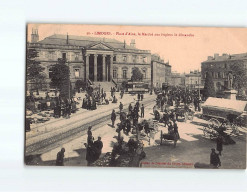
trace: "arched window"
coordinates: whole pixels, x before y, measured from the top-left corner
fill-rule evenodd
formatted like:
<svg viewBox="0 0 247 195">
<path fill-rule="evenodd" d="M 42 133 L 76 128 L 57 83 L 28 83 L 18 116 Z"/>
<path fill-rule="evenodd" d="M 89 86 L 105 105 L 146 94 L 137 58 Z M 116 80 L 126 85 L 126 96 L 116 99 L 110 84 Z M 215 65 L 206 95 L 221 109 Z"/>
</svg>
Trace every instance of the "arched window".
<svg viewBox="0 0 247 195">
<path fill-rule="evenodd" d="M 117 69 L 113 69 L 113 77 L 114 79 L 117 78 Z"/>
<path fill-rule="evenodd" d="M 127 79 L 127 69 L 123 69 L 123 78 L 126 79 Z"/>
</svg>

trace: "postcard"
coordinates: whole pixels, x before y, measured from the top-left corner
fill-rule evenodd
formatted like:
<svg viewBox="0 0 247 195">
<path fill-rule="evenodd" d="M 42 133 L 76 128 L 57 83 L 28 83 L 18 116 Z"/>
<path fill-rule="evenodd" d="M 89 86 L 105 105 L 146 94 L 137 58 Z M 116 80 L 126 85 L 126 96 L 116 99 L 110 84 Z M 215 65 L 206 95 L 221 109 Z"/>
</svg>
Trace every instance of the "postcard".
<svg viewBox="0 0 247 195">
<path fill-rule="evenodd" d="M 26 50 L 25 119 L 25 164 L 35 166 L 69 166 L 167 168 L 238 169 L 246 169 L 247 98 L 247 28 L 181 27 L 151 26 L 95 25 L 71 24 L 31 24 L 27 25 Z"/>
</svg>

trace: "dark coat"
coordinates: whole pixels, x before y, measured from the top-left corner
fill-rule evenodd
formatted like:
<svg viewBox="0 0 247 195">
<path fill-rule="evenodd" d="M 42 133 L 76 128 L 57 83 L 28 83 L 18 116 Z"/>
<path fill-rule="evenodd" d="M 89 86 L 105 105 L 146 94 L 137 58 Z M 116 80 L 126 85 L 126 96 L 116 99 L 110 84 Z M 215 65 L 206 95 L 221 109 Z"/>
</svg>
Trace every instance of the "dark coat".
<svg viewBox="0 0 247 195">
<path fill-rule="evenodd" d="M 96 155 L 95 153 L 95 160 L 99 159 L 100 155 L 101 155 L 103 146 L 103 142 L 98 140 L 96 141 L 95 141 L 93 145 L 94 145 Z"/>
<path fill-rule="evenodd" d="M 210 164 L 216 166 L 214 167 L 221 166 L 221 164 L 219 156 L 217 153 L 211 153 L 210 158 Z"/>
<path fill-rule="evenodd" d="M 64 166 L 64 152 L 63 154 L 60 150 L 57 154 L 56 165 L 57 166 Z"/>
<path fill-rule="evenodd" d="M 112 112 L 111 116 L 111 120 L 114 121 L 116 120 L 116 113 L 114 112 Z"/>
<path fill-rule="evenodd" d="M 217 151 L 222 151 L 223 149 L 223 138 L 221 137 L 217 137 L 216 142 L 217 148 L 216 146 Z"/>
</svg>

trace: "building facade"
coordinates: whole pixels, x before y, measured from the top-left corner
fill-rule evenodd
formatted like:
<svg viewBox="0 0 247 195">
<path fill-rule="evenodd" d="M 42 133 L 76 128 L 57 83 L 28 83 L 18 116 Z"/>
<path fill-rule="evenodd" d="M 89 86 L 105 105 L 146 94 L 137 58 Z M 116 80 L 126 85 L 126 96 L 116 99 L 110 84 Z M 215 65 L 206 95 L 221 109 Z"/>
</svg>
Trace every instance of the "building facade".
<svg viewBox="0 0 247 195">
<path fill-rule="evenodd" d="M 193 71 L 189 71 L 191 72 L 189 74 L 185 74 L 185 86 L 190 89 L 196 89 L 201 88 L 201 72 L 200 72 L 197 70 Z"/>
<path fill-rule="evenodd" d="M 171 74 L 170 81 L 170 85 L 172 86 L 176 86 L 185 87 L 185 76 L 186 75 L 182 74 L 176 72 L 172 72 Z"/>
<path fill-rule="evenodd" d="M 216 92 L 218 92 L 226 90 L 228 85 L 228 76 L 231 71 L 230 66 L 234 63 L 243 63 L 245 67 L 246 72 L 247 70 L 247 53 L 244 53 L 240 54 L 222 54 L 222 56 L 219 56 L 219 54 L 214 54 L 214 56 L 208 56 L 207 60 L 201 63 L 202 84 L 203 85 L 204 85 L 206 77 L 206 73 L 209 72 L 212 76 Z"/>
<path fill-rule="evenodd" d="M 82 36 L 60 35 L 55 34 L 39 41 L 38 32 L 37 30 L 33 30 L 31 37 L 31 43 L 28 43 L 27 48 L 35 48 L 38 52 L 39 56 L 36 60 L 41 62 L 41 65 L 45 68 L 44 72 L 46 76 L 46 81 L 49 86 L 50 79 L 51 66 L 57 63 L 59 57 L 60 58 L 66 59 L 66 62 L 70 69 L 70 78 L 73 88 L 76 81 L 79 80 L 95 82 L 113 82 L 120 83 L 131 79 L 133 67 L 137 67 L 143 75 L 144 82 L 151 84 L 151 54 L 149 50 L 141 50 L 136 48 L 134 39 L 128 46 L 125 41 L 121 42 L 114 39 L 110 39 L 94 37 Z"/>
<path fill-rule="evenodd" d="M 156 88 L 161 88 L 163 83 L 167 83 L 167 85 L 170 81 L 171 71 L 171 65 L 169 65 L 169 62 L 165 63 L 163 59 L 161 59 L 159 55 L 155 54 L 154 53 L 151 57 L 151 78 L 152 86 Z"/>
</svg>

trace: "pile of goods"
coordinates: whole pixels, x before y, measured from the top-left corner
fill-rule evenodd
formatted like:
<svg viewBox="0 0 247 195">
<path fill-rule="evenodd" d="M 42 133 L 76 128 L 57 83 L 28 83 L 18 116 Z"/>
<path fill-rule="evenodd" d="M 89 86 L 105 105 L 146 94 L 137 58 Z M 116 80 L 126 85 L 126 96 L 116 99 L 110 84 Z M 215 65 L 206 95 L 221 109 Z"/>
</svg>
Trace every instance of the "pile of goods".
<svg viewBox="0 0 247 195">
<path fill-rule="evenodd" d="M 92 166 L 102 167 L 106 167 L 110 166 L 112 159 L 112 154 L 109 152 L 107 152 L 104 156 L 93 163 Z"/>
<path fill-rule="evenodd" d="M 96 166 L 117 167 L 139 167 L 140 162 L 146 155 L 144 151 L 143 150 L 143 144 L 140 142 L 133 139 L 130 139 L 127 143 L 122 140 L 118 140 L 118 141 L 113 147 L 113 148 L 112 152 L 110 152 L 106 153 L 103 157 L 95 161 L 92 165 L 92 166 Z"/>
</svg>

